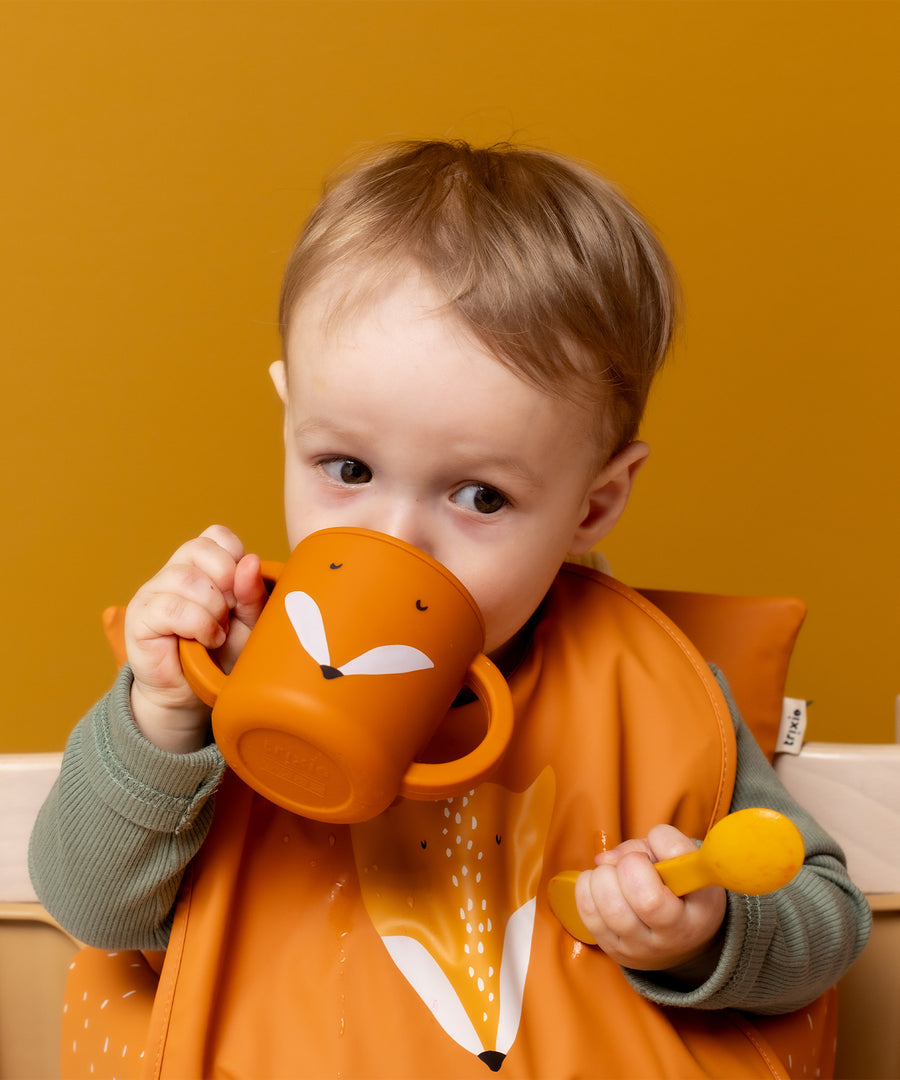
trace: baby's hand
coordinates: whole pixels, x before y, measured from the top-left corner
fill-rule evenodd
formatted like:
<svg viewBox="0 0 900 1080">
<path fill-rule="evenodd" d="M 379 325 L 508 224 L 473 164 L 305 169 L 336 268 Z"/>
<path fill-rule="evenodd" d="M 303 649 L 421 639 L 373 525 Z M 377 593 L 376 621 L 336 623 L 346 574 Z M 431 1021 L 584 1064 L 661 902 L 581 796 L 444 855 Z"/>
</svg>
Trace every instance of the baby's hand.
<svg viewBox="0 0 900 1080">
<path fill-rule="evenodd" d="M 671 825 L 660 825 L 652 828 L 646 840 L 628 840 L 617 847 L 596 857 L 596 868 L 581 874 L 576 883 L 575 896 L 578 913 L 599 946 L 620 965 L 638 970 L 659 971 L 672 969 L 698 959 L 709 949 L 723 922 L 726 909 L 725 890 L 714 885 L 679 898 L 664 884 L 653 866 L 654 862 L 696 850 L 695 843 Z"/>
<path fill-rule="evenodd" d="M 195 639 L 211 650 L 217 650 L 216 659 L 229 672 L 257 620 L 267 598 L 258 556 L 245 554 L 240 540 L 224 526 L 212 526 L 177 550 L 161 571 L 138 591 L 125 612 L 125 639 L 127 656 L 134 675 L 130 699 L 135 720 L 145 737 L 161 748 L 178 754 L 201 748 L 207 740 L 210 709 L 194 695 L 183 674 L 178 651 L 178 638 Z"/>
</svg>

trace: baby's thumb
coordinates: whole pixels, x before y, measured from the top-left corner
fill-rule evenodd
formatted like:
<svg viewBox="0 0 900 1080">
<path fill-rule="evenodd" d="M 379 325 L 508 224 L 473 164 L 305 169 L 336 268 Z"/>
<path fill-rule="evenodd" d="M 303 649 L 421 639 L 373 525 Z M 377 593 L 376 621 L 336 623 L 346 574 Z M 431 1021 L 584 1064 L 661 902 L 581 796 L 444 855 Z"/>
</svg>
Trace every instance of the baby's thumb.
<svg viewBox="0 0 900 1080">
<path fill-rule="evenodd" d="M 697 844 L 673 826 L 665 824 L 653 827 L 648 834 L 648 843 L 654 861 L 660 861 L 688 853 L 696 850 Z"/>
</svg>

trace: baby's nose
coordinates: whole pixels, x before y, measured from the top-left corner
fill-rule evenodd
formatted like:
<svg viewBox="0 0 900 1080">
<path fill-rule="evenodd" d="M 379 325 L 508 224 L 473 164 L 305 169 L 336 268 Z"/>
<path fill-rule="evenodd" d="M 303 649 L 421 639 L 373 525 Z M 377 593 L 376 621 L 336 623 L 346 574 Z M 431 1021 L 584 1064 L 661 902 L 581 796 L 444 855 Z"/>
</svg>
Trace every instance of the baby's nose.
<svg viewBox="0 0 900 1080">
<path fill-rule="evenodd" d="M 427 508 L 423 503 L 416 500 L 410 500 L 402 502 L 394 503 L 384 509 L 383 513 L 379 515 L 379 524 L 370 527 L 405 542 L 430 555 L 435 555 L 435 545 L 434 526 Z"/>
</svg>

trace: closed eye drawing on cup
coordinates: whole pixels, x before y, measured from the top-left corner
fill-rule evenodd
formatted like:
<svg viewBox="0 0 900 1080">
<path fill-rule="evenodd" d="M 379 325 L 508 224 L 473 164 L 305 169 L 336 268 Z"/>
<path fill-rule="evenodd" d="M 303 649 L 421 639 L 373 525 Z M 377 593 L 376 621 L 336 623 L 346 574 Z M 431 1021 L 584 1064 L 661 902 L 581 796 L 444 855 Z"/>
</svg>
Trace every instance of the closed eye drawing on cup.
<svg viewBox="0 0 900 1080">
<path fill-rule="evenodd" d="M 424 652 L 411 646 L 399 644 L 380 646 L 368 650 L 339 667 L 331 665 L 330 651 L 321 611 L 313 598 L 304 591 L 292 591 L 285 596 L 285 610 L 301 645 L 307 653 L 320 667 L 325 678 L 330 679 L 350 675 L 400 674 L 433 668 L 433 662 Z"/>
</svg>

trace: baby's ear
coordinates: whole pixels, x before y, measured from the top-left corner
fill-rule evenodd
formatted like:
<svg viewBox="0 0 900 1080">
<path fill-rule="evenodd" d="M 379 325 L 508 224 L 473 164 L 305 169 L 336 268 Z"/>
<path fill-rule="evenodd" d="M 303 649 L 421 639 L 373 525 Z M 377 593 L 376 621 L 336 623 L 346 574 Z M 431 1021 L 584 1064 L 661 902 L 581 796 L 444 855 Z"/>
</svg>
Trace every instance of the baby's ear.
<svg viewBox="0 0 900 1080">
<path fill-rule="evenodd" d="M 612 458 L 598 471 L 585 496 L 584 515 L 576 530 L 569 550 L 572 555 L 580 555 L 589 550 L 609 534 L 623 513 L 628 502 L 636 475 L 648 457 L 650 450 L 646 443 L 637 441 L 630 444 Z"/>
<path fill-rule="evenodd" d="M 283 404 L 287 405 L 287 377 L 285 364 L 283 360 L 277 360 L 270 365 L 269 369 L 269 373 L 277 393 Z"/>
</svg>

